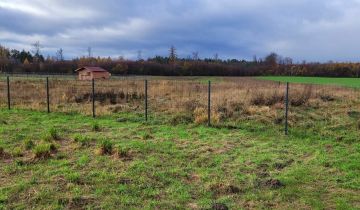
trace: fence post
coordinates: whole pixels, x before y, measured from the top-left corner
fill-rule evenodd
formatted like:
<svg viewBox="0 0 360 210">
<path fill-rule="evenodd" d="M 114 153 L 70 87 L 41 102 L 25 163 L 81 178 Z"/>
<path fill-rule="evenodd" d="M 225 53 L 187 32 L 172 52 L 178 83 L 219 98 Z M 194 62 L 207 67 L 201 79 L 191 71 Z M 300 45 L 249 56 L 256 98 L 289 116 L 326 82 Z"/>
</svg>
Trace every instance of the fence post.
<svg viewBox="0 0 360 210">
<path fill-rule="evenodd" d="M 49 79 L 50 78 L 46 77 L 46 85 L 47 99 L 47 112 L 50 113 L 50 102 L 49 87 Z"/>
<path fill-rule="evenodd" d="M 9 111 L 11 108 L 11 102 L 10 99 L 11 101 L 10 94 L 10 79 L 8 75 L 7 78 L 7 92 L 8 106 Z"/>
<path fill-rule="evenodd" d="M 289 101 L 289 82 L 286 83 L 286 88 L 285 103 L 285 135 L 288 135 L 288 117 Z"/>
<path fill-rule="evenodd" d="M 95 81 L 96 80 L 92 79 L 92 110 L 93 118 L 94 118 L 96 117 L 95 112 Z"/>
<path fill-rule="evenodd" d="M 208 126 L 212 125 L 211 124 L 211 81 L 208 81 Z"/>
<path fill-rule="evenodd" d="M 125 75 L 126 83 L 126 97 L 125 95 L 126 99 L 126 103 L 128 103 L 128 99 L 129 95 L 128 92 L 129 92 L 128 88 L 129 82 L 128 84 L 128 79 Z"/>
<path fill-rule="evenodd" d="M 148 121 L 148 82 L 149 81 L 145 80 L 145 120 Z"/>
</svg>

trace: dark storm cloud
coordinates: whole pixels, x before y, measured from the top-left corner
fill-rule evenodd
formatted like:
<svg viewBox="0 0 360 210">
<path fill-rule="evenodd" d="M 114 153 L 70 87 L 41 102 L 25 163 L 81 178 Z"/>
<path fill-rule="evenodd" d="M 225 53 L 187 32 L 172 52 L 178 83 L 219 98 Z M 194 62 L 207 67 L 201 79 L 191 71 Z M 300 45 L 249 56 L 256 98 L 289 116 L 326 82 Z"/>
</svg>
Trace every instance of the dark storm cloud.
<svg viewBox="0 0 360 210">
<path fill-rule="evenodd" d="M 81 0 L 77 1 L 69 0 L 58 1 L 54 0 L 0 0 L 0 43 L 12 47 L 30 49 L 30 44 L 38 40 L 44 45 L 43 53 L 52 55 L 59 47 L 63 47 L 68 58 L 85 55 L 87 46 L 93 47 L 94 55 L 107 56 L 124 56 L 130 58 L 136 57 L 137 50 L 142 50 L 144 56 L 167 55 L 169 46 L 175 45 L 180 56 L 186 57 L 195 51 L 199 52 L 201 57 L 210 57 L 217 53 L 223 58 L 250 58 L 254 55 L 263 56 L 272 51 L 277 52 L 285 56 L 290 56 L 299 61 L 304 59 L 325 61 L 330 60 L 358 60 L 357 56 L 360 46 L 356 35 L 360 33 L 360 25 L 357 20 L 360 16 L 360 0 L 321 0 L 317 1 L 303 0 L 278 0 L 274 1 L 256 0 L 156 0 L 152 1 L 138 0 L 107 0 L 103 1 L 87 0 Z"/>
</svg>

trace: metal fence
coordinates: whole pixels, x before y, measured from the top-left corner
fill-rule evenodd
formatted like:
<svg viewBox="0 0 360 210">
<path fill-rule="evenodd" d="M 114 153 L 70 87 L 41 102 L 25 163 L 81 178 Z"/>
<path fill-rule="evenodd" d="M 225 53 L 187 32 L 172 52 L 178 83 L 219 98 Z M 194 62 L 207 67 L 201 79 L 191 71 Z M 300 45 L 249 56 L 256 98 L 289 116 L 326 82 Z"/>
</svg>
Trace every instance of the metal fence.
<svg viewBox="0 0 360 210">
<path fill-rule="evenodd" d="M 168 115 L 173 121 L 186 122 L 192 122 L 211 125 L 225 124 L 229 122 L 235 123 L 244 120 L 256 120 L 273 122 L 279 124 L 283 124 L 285 134 L 288 134 L 289 122 L 292 118 L 290 110 L 296 111 L 307 108 L 309 101 L 314 104 L 336 100 L 343 100 L 344 104 L 351 104 L 355 110 L 360 109 L 360 93 L 359 89 L 334 86 L 293 84 L 258 80 L 251 78 L 241 78 L 231 77 L 227 78 L 185 77 L 118 77 L 108 80 L 78 81 L 75 77 L 43 76 L 32 77 L 14 76 L 8 76 L 0 78 L 0 95 L 2 99 L 0 107 L 9 109 L 16 108 L 47 111 L 52 112 L 81 113 L 95 117 L 99 116 L 126 113 L 128 118 L 133 117 L 141 118 L 145 121 L 164 120 Z"/>
</svg>

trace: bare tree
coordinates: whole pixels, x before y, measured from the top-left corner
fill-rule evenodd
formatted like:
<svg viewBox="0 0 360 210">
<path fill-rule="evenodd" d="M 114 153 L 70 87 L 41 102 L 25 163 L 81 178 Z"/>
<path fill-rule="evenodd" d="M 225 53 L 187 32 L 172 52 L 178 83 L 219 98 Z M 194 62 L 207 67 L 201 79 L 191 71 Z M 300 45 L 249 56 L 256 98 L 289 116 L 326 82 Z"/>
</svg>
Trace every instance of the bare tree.
<svg viewBox="0 0 360 210">
<path fill-rule="evenodd" d="M 292 65 L 293 63 L 293 62 L 292 58 L 288 57 L 285 57 L 284 60 L 284 64 L 287 65 Z"/>
<path fill-rule="evenodd" d="M 258 63 L 258 60 L 256 55 L 253 56 L 253 61 L 254 63 Z"/>
<path fill-rule="evenodd" d="M 143 51 L 139 50 L 137 52 L 137 60 L 139 61 L 143 60 L 142 57 L 142 52 Z"/>
<path fill-rule="evenodd" d="M 6 67 L 9 62 L 9 60 L 10 54 L 9 49 L 6 48 L 0 45 L 0 72 L 5 72 Z"/>
<path fill-rule="evenodd" d="M 214 58 L 215 62 L 218 62 L 219 61 L 219 57 L 218 53 L 215 53 Z"/>
<path fill-rule="evenodd" d="M 40 41 L 36 41 L 35 43 L 31 44 L 33 48 L 32 51 L 34 55 L 34 60 L 35 62 L 39 62 L 39 61 L 43 60 L 43 56 L 41 54 L 41 50 L 43 47 L 40 43 Z"/>
<path fill-rule="evenodd" d="M 41 48 L 43 48 L 43 47 L 40 43 L 40 41 L 36 41 L 36 42 L 32 44 L 33 49 L 32 51 L 35 56 L 38 55 L 42 54 L 41 53 Z"/>
<path fill-rule="evenodd" d="M 64 61 L 63 49 L 61 48 L 57 51 L 56 56 L 57 61 Z"/>
<path fill-rule="evenodd" d="M 199 52 L 196 51 L 192 53 L 192 59 L 196 61 L 199 60 Z"/>
<path fill-rule="evenodd" d="M 92 58 L 93 54 L 92 56 L 92 48 L 90 46 L 87 48 L 88 58 Z"/>
</svg>

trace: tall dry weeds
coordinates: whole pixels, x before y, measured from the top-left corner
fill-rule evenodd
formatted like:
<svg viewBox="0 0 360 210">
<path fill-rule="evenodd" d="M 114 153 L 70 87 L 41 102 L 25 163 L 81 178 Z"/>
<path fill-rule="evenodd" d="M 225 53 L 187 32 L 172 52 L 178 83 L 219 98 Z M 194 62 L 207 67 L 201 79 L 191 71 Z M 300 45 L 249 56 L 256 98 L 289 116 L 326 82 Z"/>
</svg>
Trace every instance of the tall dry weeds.
<svg viewBox="0 0 360 210">
<path fill-rule="evenodd" d="M 218 122 L 230 118 L 257 113 L 253 110 L 264 110 L 266 106 L 271 110 L 283 109 L 285 95 L 285 86 L 276 82 L 263 81 L 250 78 L 240 78 L 231 77 L 227 78 L 220 78 L 212 83 L 211 101 L 212 105 L 212 114 Z M 208 89 L 206 81 L 190 78 L 177 78 L 158 77 L 149 79 L 148 90 L 149 111 L 153 114 L 167 113 L 172 114 L 183 113 L 188 116 L 192 116 L 195 121 L 201 123 L 205 120 L 207 104 Z M 119 78 L 106 81 L 96 81 L 96 109 L 97 115 L 108 115 L 113 113 L 125 111 L 136 112 L 144 112 L 144 78 Z M 50 79 L 50 99 L 52 111 L 71 112 L 77 112 L 91 115 L 91 82 L 66 79 Z M 28 79 L 13 77 L 11 81 L 11 96 L 12 106 L 37 110 L 46 110 L 46 92 L 45 79 Z M 302 85 L 290 84 L 290 100 L 291 106 L 305 106 L 311 98 L 330 102 L 334 97 L 346 100 L 360 101 L 359 97 L 351 89 L 328 86 Z M 6 99 L 6 84 L 5 80 L 0 80 L 0 94 L 1 98 Z M 6 100 L 1 100 L 0 105 L 6 107 Z"/>
</svg>

